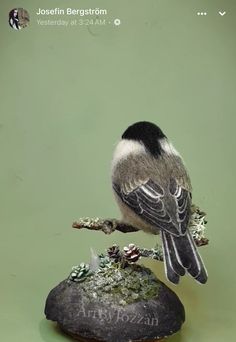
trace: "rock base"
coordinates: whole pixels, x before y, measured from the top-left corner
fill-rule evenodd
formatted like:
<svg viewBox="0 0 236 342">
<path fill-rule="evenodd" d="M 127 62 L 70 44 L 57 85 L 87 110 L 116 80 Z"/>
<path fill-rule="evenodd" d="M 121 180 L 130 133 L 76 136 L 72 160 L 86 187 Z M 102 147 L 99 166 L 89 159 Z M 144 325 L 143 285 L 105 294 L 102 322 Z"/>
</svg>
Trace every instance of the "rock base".
<svg viewBox="0 0 236 342">
<path fill-rule="evenodd" d="M 155 276 L 149 269 L 137 265 L 129 272 L 127 272 L 126 278 L 123 277 L 120 269 L 112 269 L 113 275 L 117 273 L 117 280 L 113 280 L 108 289 L 104 285 L 104 280 L 109 271 L 105 270 L 94 276 L 89 277 L 82 282 L 68 282 L 68 280 L 63 281 L 50 292 L 46 301 L 45 314 L 47 319 L 57 322 L 61 329 L 69 335 L 82 342 L 144 342 L 159 341 L 179 331 L 185 319 L 184 307 L 176 294 L 160 281 Z M 140 277 L 141 288 L 137 288 L 137 284 L 133 284 L 134 288 L 132 291 L 131 280 Z M 129 291 L 124 286 L 127 282 Z M 142 298 L 138 295 L 142 290 Z M 104 295 L 101 293 L 104 286 Z M 98 288 L 99 283 L 103 288 Z"/>
</svg>

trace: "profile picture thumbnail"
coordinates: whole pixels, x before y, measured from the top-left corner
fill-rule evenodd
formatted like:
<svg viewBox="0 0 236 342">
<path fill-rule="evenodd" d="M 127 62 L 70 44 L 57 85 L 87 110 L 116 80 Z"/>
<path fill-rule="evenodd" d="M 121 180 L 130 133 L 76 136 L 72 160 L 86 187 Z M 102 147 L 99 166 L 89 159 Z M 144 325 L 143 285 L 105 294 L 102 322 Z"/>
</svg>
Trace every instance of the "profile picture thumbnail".
<svg viewBox="0 0 236 342">
<path fill-rule="evenodd" d="M 12 28 L 16 30 L 20 30 L 28 26 L 30 21 L 28 11 L 22 8 L 13 8 L 9 13 L 9 24 Z"/>
</svg>

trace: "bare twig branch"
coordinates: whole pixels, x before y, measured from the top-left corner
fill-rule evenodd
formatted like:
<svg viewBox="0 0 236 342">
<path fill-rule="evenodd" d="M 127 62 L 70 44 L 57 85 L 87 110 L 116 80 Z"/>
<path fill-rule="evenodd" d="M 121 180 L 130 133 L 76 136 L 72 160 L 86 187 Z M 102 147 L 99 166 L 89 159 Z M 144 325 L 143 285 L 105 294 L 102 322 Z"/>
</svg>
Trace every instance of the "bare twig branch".
<svg viewBox="0 0 236 342">
<path fill-rule="evenodd" d="M 106 219 L 94 218 L 96 219 L 90 218 L 82 218 L 77 221 L 73 223 L 72 227 L 78 229 L 87 228 L 85 229 L 94 230 L 100 230 L 104 232 L 106 234 L 110 234 L 116 230 L 124 233 L 135 232 L 139 231 L 140 230 L 130 225 L 125 224 L 121 221 L 114 219 Z"/>
<path fill-rule="evenodd" d="M 163 256 L 162 247 L 158 245 L 156 245 L 155 248 L 149 249 L 151 250 L 144 248 L 140 248 L 140 256 L 154 259 L 159 261 L 163 261 Z"/>
<path fill-rule="evenodd" d="M 128 225 L 123 222 L 116 219 L 111 219 L 89 218 L 82 218 L 77 221 L 73 223 L 72 227 L 78 229 L 85 228 L 91 230 L 98 230 L 102 231 L 106 234 L 110 234 L 116 230 L 125 233 L 136 232 L 140 230 L 130 225 Z M 192 214 L 189 228 L 195 242 L 198 247 L 206 245 L 210 242 L 205 236 L 205 225 L 207 222 L 205 218 L 206 214 L 197 207 L 193 205 L 192 208 Z M 143 250 L 144 256 L 148 255 L 146 256 L 152 257 L 159 260 L 159 251 L 162 249 L 158 247 L 158 254 L 155 250 Z"/>
</svg>

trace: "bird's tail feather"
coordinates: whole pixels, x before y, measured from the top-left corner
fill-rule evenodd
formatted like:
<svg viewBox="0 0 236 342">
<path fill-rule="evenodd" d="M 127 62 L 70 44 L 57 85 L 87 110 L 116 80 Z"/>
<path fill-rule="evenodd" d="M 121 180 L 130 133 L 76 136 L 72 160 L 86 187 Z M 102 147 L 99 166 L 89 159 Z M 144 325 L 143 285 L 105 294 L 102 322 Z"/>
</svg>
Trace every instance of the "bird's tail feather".
<svg viewBox="0 0 236 342">
<path fill-rule="evenodd" d="M 176 284 L 179 282 L 179 277 L 185 275 L 186 271 L 197 281 L 203 284 L 207 282 L 207 272 L 204 265 L 202 260 L 198 252 L 194 241 L 189 231 L 183 236 L 176 237 L 165 231 L 162 231 L 161 234 L 163 245 L 163 250 L 165 266 L 165 269 L 168 280 Z"/>
</svg>

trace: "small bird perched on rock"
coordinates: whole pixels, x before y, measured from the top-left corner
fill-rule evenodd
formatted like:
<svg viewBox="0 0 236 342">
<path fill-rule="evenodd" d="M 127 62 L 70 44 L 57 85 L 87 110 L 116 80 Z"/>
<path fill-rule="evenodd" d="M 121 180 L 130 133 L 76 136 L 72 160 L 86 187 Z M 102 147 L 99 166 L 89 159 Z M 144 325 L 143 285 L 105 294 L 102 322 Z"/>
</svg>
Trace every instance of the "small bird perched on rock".
<svg viewBox="0 0 236 342">
<path fill-rule="evenodd" d="M 185 276 L 186 272 L 192 276 L 198 282 L 204 284 L 207 280 L 207 272 L 202 260 L 198 252 L 194 241 L 188 228 L 191 215 L 191 183 L 188 174 L 181 157 L 172 144 L 158 126 L 150 122 L 142 121 L 129 126 L 124 133 L 114 152 L 112 163 L 112 183 L 115 196 L 123 216 L 124 222 L 137 228 L 153 234 L 160 234 L 162 239 L 165 270 L 167 278 L 171 282 L 177 284 L 181 276 Z"/>
</svg>

